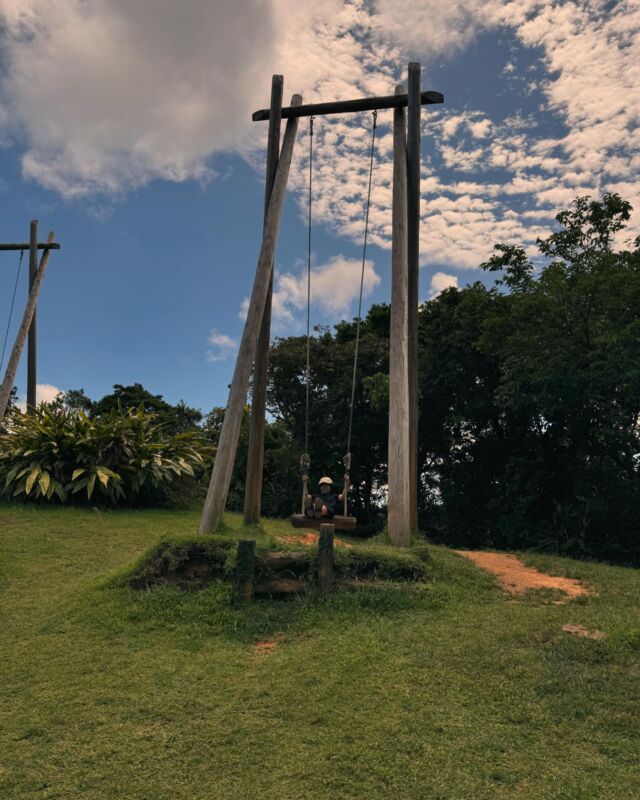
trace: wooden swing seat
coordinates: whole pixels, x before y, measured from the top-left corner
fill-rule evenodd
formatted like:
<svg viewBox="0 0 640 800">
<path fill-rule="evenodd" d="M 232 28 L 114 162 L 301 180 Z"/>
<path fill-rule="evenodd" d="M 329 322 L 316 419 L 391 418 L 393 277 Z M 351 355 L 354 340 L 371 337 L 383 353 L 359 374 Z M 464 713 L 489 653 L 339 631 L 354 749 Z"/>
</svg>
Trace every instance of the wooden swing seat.
<svg viewBox="0 0 640 800">
<path fill-rule="evenodd" d="M 351 516 L 346 516 L 336 515 L 332 517 L 309 517 L 303 514 L 293 514 L 290 519 L 291 525 L 295 528 L 319 529 L 322 524 L 332 524 L 338 530 L 352 530 L 356 528 L 356 518 Z"/>
</svg>

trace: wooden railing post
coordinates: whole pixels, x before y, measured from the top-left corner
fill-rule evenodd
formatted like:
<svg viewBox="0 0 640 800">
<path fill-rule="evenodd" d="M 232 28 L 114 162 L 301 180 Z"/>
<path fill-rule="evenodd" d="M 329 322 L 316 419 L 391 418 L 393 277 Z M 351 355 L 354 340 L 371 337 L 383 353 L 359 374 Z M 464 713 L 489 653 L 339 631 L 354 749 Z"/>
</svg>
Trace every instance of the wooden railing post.
<svg viewBox="0 0 640 800">
<path fill-rule="evenodd" d="M 327 594 L 333 587 L 335 581 L 334 570 L 334 524 L 322 524 L 320 530 L 318 556 L 318 590 L 321 595 Z"/>
<path fill-rule="evenodd" d="M 255 561 L 255 540 L 240 540 L 238 543 L 236 559 L 235 584 L 235 598 L 236 602 L 250 602 L 253 596 L 254 569 Z"/>
</svg>

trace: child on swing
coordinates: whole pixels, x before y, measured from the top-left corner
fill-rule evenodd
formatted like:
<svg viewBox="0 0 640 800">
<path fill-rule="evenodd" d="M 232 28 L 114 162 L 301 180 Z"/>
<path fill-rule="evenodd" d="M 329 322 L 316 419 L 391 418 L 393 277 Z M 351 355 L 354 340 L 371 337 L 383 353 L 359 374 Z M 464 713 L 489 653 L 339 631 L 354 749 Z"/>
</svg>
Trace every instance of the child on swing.
<svg viewBox="0 0 640 800">
<path fill-rule="evenodd" d="M 333 518 L 338 510 L 338 503 L 344 503 L 344 493 L 337 494 L 332 478 L 325 476 L 319 480 L 319 494 L 309 494 L 306 490 L 306 482 L 305 485 L 305 513 L 307 517 L 322 518 Z"/>
</svg>

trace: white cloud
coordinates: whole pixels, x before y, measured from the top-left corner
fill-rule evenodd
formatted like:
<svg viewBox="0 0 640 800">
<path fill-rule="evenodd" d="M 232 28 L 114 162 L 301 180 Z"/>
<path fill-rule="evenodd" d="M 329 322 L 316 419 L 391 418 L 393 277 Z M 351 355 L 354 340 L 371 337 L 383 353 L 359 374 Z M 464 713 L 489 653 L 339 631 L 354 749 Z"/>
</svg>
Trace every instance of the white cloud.
<svg viewBox="0 0 640 800">
<path fill-rule="evenodd" d="M 312 324 L 334 324 L 357 310 L 357 301 L 359 297 L 362 261 L 336 256 L 325 263 L 312 268 L 311 279 Z M 292 328 L 299 330 L 306 312 L 307 300 L 307 273 L 304 271 L 297 274 L 287 273 L 277 275 L 273 295 L 273 319 L 276 332 L 290 332 Z M 366 260 L 365 265 L 363 283 L 363 297 L 367 298 L 380 282 L 380 277 L 375 271 L 373 261 Z"/>
<path fill-rule="evenodd" d="M 430 290 L 428 294 L 428 299 L 432 299 L 448 288 L 454 287 L 458 288 L 459 284 L 458 277 L 453 275 L 442 272 L 437 272 L 431 277 Z"/>
<path fill-rule="evenodd" d="M 58 396 L 63 393 L 63 390 L 51 384 L 36 384 L 36 404 L 53 402 Z M 22 411 L 26 411 L 26 399 L 21 397 L 17 404 L 18 408 Z"/>
<path fill-rule="evenodd" d="M 51 402 L 56 399 L 57 396 L 62 393 L 62 390 L 55 386 L 50 384 L 36 384 L 36 395 L 37 403 L 46 402 L 46 403 Z"/>
<path fill-rule="evenodd" d="M 236 339 L 226 334 L 221 333 L 214 329 L 211 333 L 208 339 L 208 344 L 211 348 L 206 351 L 206 361 L 213 362 L 225 361 L 234 356 L 238 348 L 238 343 Z"/>
<path fill-rule="evenodd" d="M 254 0 L 219 0 L 214 4 L 198 0 L 178 4 L 170 0 L 109 0 L 92 4 L 79 0 L 0 0 L 0 16 L 5 25 L 4 46 L 6 73 L 1 88 L 8 114 L 20 123 L 26 142 L 23 164 L 23 174 L 67 196 L 120 191 L 156 178 L 180 181 L 189 178 L 207 180 L 213 174 L 207 160 L 211 153 L 237 146 L 249 131 L 249 112 L 258 99 L 261 57 L 271 57 L 279 18 L 272 4 Z"/>
<path fill-rule="evenodd" d="M 427 58 L 444 55 L 451 56 L 470 42 L 485 24 L 486 15 L 483 9 L 485 4 L 480 0 L 465 0 L 465 2 L 448 3 L 441 0 L 374 0 L 379 23 L 390 37 L 403 49 L 418 53 Z"/>
</svg>

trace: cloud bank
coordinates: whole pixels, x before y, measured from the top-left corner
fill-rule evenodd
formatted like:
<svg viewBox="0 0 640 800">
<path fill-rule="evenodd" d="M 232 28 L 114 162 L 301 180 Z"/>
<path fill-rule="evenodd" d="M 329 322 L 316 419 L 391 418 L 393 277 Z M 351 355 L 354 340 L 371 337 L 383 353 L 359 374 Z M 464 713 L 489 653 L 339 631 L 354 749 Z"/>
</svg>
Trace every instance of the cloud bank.
<svg viewBox="0 0 640 800">
<path fill-rule="evenodd" d="M 526 102 L 538 97 L 536 112 L 515 109 L 506 117 L 454 101 L 423 115 L 428 154 L 423 165 L 422 258 L 425 263 L 457 269 L 473 268 L 488 255 L 494 242 L 524 242 L 533 252 L 535 237 L 547 233 L 555 213 L 578 194 L 617 191 L 640 207 L 640 5 L 637 0 L 547 3 L 539 0 L 487 0 L 448 4 L 435 0 L 318 0 L 314 3 L 285 0 L 182 0 L 0 0 L 2 68 L 0 82 L 0 143 L 12 142 L 21 148 L 23 174 L 68 198 L 118 194 L 157 179 L 215 181 L 216 155 L 234 151 L 262 165 L 265 126 L 250 124 L 250 112 L 267 103 L 270 73 L 284 73 L 286 94 L 301 90 L 306 101 L 391 92 L 407 61 L 452 58 L 481 34 L 492 33 L 513 39 L 512 53 L 500 79 Z M 357 242 L 361 236 L 370 118 L 362 115 L 346 119 L 324 119 L 317 127 L 316 220 Z M 387 248 L 390 240 L 391 117 L 382 113 L 371 219 L 371 241 Z M 292 172 L 293 189 L 304 190 L 305 147 L 298 147 Z M 518 64 L 523 53 L 534 63 L 532 72 Z M 631 233 L 640 232 L 637 211 Z M 486 76 L 469 74 L 477 86 Z"/>
</svg>

